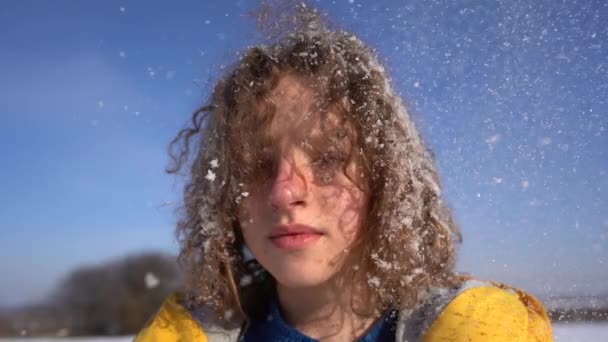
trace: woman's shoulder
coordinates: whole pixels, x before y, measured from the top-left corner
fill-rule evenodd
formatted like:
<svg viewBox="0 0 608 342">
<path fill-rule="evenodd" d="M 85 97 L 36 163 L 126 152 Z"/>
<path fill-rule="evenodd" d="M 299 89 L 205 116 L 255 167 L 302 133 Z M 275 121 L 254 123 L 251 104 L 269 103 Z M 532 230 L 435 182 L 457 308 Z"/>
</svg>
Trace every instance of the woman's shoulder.
<svg viewBox="0 0 608 342">
<path fill-rule="evenodd" d="M 135 338 L 135 342 L 150 342 L 171 341 L 194 340 L 207 341 L 207 337 L 190 313 L 181 303 L 182 297 L 179 293 L 174 293 L 165 299 L 161 306 L 154 316 L 150 319 Z"/>
<path fill-rule="evenodd" d="M 530 294 L 510 286 L 490 281 L 483 281 L 470 279 L 463 282 L 462 286 L 450 294 L 444 294 L 444 303 L 435 306 L 436 313 L 422 336 L 422 342 L 455 341 L 519 341 L 538 342 L 552 341 L 550 321 L 543 306 L 539 300 Z"/>
<path fill-rule="evenodd" d="M 184 304 L 184 294 L 177 292 L 167 297 L 155 315 L 148 321 L 135 338 L 134 342 L 144 342 L 199 341 L 203 342 L 210 341 L 234 341 L 238 335 L 239 328 L 224 327 L 213 323 L 213 320 L 207 320 L 204 325 L 201 319 L 205 313 L 201 310 L 193 311 L 188 310 Z"/>
<path fill-rule="evenodd" d="M 420 307 L 413 313 L 403 313 L 397 324 L 397 339 L 402 341 L 419 340 L 426 342 L 452 341 L 456 342 L 495 341 L 524 341 L 529 342 L 552 341 L 550 321 L 542 304 L 538 299 L 522 290 L 496 282 L 467 279 L 458 289 L 439 289 Z M 177 341 L 235 341 L 240 331 L 239 327 L 228 328 L 217 325 L 208 320 L 204 324 L 200 319 L 206 315 L 201 311 L 191 312 L 183 304 L 183 295 L 176 293 L 168 297 L 157 312 L 135 338 L 135 342 Z"/>
</svg>

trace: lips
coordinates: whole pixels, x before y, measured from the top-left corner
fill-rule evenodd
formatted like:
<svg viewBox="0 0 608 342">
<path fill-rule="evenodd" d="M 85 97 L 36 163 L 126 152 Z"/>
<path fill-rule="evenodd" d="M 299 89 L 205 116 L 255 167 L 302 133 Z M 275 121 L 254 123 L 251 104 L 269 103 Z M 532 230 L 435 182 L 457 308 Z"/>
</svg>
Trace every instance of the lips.
<svg viewBox="0 0 608 342">
<path fill-rule="evenodd" d="M 323 234 L 320 230 L 310 226 L 297 224 L 293 224 L 289 225 L 279 225 L 273 229 L 269 237 L 275 246 L 281 249 L 302 249 L 316 242 Z"/>
</svg>

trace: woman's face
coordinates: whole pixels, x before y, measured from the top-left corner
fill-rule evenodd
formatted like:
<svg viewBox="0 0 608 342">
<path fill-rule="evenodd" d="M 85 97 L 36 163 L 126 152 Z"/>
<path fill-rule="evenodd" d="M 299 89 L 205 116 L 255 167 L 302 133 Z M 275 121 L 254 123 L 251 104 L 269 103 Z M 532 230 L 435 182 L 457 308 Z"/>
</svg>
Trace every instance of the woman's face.
<svg viewBox="0 0 608 342">
<path fill-rule="evenodd" d="M 351 144 L 339 132 L 346 128 L 339 122 L 337 114 L 330 111 L 323 123 L 313 109 L 314 96 L 305 83 L 295 76 L 285 75 L 279 82 L 275 90 L 269 96 L 276 106 L 276 113 L 270 128 L 274 152 L 271 157 L 275 166 L 272 175 L 248 187 L 249 193 L 241 203 L 239 218 L 245 243 L 258 261 L 282 286 L 294 288 L 320 285 L 332 277 L 342 264 L 361 228 L 367 206 L 368 196 L 351 179 L 361 180 L 363 173 L 356 161 L 347 161 Z M 349 177 L 343 172 L 345 166 Z"/>
</svg>

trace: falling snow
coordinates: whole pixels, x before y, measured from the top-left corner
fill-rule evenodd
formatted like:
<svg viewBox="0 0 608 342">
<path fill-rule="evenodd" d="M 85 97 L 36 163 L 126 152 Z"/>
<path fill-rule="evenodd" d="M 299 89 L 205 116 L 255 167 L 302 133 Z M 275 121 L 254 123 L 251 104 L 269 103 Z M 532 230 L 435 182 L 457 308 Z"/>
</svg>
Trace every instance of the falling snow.
<svg viewBox="0 0 608 342">
<path fill-rule="evenodd" d="M 248 275 L 245 275 L 241 277 L 240 282 L 240 286 L 243 287 L 248 286 L 252 283 L 253 279 L 252 276 Z"/>
<path fill-rule="evenodd" d="M 576 294 L 604 290 L 608 278 L 596 270 L 605 265 L 608 243 L 603 233 L 608 227 L 605 215 L 608 176 L 607 147 L 608 51 L 605 6 L 585 1 L 505 4 L 497 6 L 481 3 L 398 3 L 381 5 L 347 0 L 347 10 L 335 18 L 339 25 L 351 28 L 387 62 L 392 84 L 399 90 L 436 158 L 444 191 L 462 229 L 465 242 L 457 266 L 459 270 L 517 284 L 538 294 Z M 206 79 L 230 64 L 216 48 L 217 42 L 246 46 L 231 30 L 221 30 L 224 24 L 234 25 L 239 13 L 204 19 L 198 10 L 197 21 L 204 37 L 184 43 L 184 33 L 167 27 L 156 39 L 151 47 L 99 38 L 98 53 L 107 52 L 119 72 L 109 68 L 96 71 L 103 77 L 88 84 L 88 70 L 61 68 L 68 80 L 80 80 L 77 91 L 67 89 L 49 93 L 60 103 L 72 103 L 81 98 L 90 115 L 82 115 L 81 126 L 96 132 L 111 128 L 110 138 L 118 135 L 125 126 L 132 137 L 181 119 L 159 113 L 176 113 L 155 94 L 178 94 L 175 103 L 193 104 L 195 98 L 209 89 Z M 365 144 L 384 151 L 392 147 L 379 143 L 379 134 L 388 124 L 378 119 L 376 132 L 364 138 Z M 110 5 L 109 12 L 114 19 L 131 20 L 139 11 L 121 6 Z M 212 183 L 221 175 L 219 159 L 209 161 L 205 179 Z M 156 288 L 161 282 L 154 273 L 146 273 L 144 280 L 146 288 Z M 376 266 L 382 269 L 395 267 L 376 253 L 371 256 Z M 147 81 L 136 86 L 143 95 L 124 85 L 123 81 L 138 78 Z M 396 226 L 412 227 L 412 216 L 402 215 L 395 222 Z M 192 71 L 208 65 L 220 66 L 202 75 Z M 421 249 L 422 241 L 412 240 L 403 248 Z M 249 197 L 250 193 L 239 187 L 237 201 Z M 57 112 L 80 113 L 80 108 L 75 105 Z M 124 68 L 130 63 L 138 63 L 130 76 Z M 371 286 L 380 286 L 380 278 L 372 277 L 368 281 Z M 107 36 L 125 37 L 125 32 L 108 31 Z M 191 52 L 181 52 L 179 46 L 191 43 Z M 240 278 L 240 286 L 247 286 L 253 279 Z M 218 226 L 208 225 L 202 233 L 217 230 Z M 300 52 L 300 57 L 319 58 L 307 52 Z M 159 46 L 172 53 L 158 54 Z M 380 66 L 366 66 L 370 70 L 380 70 Z M 149 119 L 153 119 L 150 127 L 143 124 Z M 60 80 L 64 75 L 49 73 Z"/>
<path fill-rule="evenodd" d="M 144 281 L 146 288 L 153 289 L 151 288 L 156 288 L 160 283 L 160 279 L 153 273 L 149 272 L 145 274 Z"/>
</svg>

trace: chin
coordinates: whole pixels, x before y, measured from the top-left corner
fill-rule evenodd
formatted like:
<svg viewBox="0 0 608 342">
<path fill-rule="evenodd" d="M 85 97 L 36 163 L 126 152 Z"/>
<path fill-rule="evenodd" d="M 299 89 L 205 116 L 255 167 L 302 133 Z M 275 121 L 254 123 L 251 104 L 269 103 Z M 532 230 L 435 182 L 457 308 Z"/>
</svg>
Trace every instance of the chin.
<svg viewBox="0 0 608 342">
<path fill-rule="evenodd" d="M 303 267 L 290 267 L 289 268 L 283 267 L 274 272 L 270 272 L 280 285 L 289 288 L 297 288 L 316 287 L 328 281 L 331 276 L 332 272 L 321 270 L 317 267 Z"/>
</svg>

